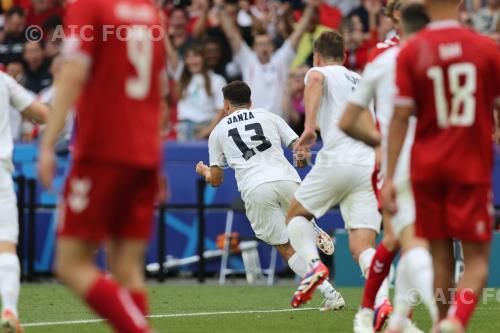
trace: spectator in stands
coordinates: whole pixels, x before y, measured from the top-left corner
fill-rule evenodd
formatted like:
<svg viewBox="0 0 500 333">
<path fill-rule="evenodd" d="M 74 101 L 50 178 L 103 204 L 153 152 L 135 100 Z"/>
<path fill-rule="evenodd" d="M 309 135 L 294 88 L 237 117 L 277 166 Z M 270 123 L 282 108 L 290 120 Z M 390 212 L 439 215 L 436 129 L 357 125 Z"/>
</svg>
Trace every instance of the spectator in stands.
<svg viewBox="0 0 500 333">
<path fill-rule="evenodd" d="M 297 49 L 297 53 L 295 58 L 292 64 L 292 68 L 295 68 L 305 63 L 312 67 L 313 63 L 312 58 L 313 45 L 314 41 L 322 32 L 327 31 L 332 29 L 320 24 L 319 17 L 318 8 L 317 8 L 311 18 L 307 27 L 306 32 L 302 36 L 299 42 Z"/>
<path fill-rule="evenodd" d="M 273 40 L 274 45 L 278 48 L 281 47 L 288 37 L 292 34 L 293 30 L 294 21 L 293 12 L 289 9 L 282 14 L 278 16 L 276 24 L 276 34 Z"/>
<path fill-rule="evenodd" d="M 45 58 L 45 52 L 41 42 L 30 41 L 25 44 L 24 54 L 24 58 L 26 65 L 26 82 L 25 87 L 33 92 L 38 93 L 43 89 L 46 88 L 52 84 L 52 77 L 50 73 L 50 64 Z"/>
<path fill-rule="evenodd" d="M 284 113 L 284 118 L 293 130 L 300 136 L 304 130 L 305 110 L 303 98 L 305 85 L 304 81 L 305 75 L 309 69 L 309 66 L 305 65 L 300 66 L 291 70 L 289 75 L 287 88 L 284 97 L 283 105 Z"/>
<path fill-rule="evenodd" d="M 204 57 L 204 46 L 201 44 L 191 44 L 186 50 L 186 54 L 183 61 L 180 62 L 176 52 L 170 52 L 173 46 L 167 42 L 167 46 L 169 57 L 169 67 L 177 83 L 177 117 L 178 121 L 177 128 L 177 140 L 184 141 L 199 139 L 206 139 L 223 116 L 223 102 L 222 89 L 226 84 L 226 80 L 221 76 L 207 69 L 206 63 Z"/>
<path fill-rule="evenodd" d="M 346 17 L 352 10 L 360 5 L 360 0 L 326 0 L 327 3 L 331 6 L 337 7 L 342 13 Z"/>
<path fill-rule="evenodd" d="M 26 40 L 25 34 L 26 24 L 26 16 L 24 10 L 20 7 L 11 7 L 5 15 L 5 21 L 3 38 L 0 42 L 0 63 L 4 65 L 4 66 L 13 61 L 22 61 L 23 57 L 23 47 Z"/>
<path fill-rule="evenodd" d="M 376 28 L 379 23 L 379 18 L 382 8 L 382 4 L 381 0 L 363 0 L 362 4 L 351 11 L 349 17 L 357 16 L 361 21 L 364 34 L 370 34 L 371 30 Z M 365 38 L 370 39 L 369 35 Z"/>
<path fill-rule="evenodd" d="M 52 59 L 58 55 L 59 55 L 63 40 L 64 35 L 62 31 L 63 22 L 61 17 L 56 15 L 49 18 L 44 22 L 43 29 L 45 33 L 45 54 L 47 59 Z"/>
<path fill-rule="evenodd" d="M 480 0 L 474 0 L 473 5 L 473 10 L 472 19 L 473 25 L 475 30 L 481 33 L 489 35 L 500 31 L 500 0 L 488 0 L 486 6 L 482 7 Z"/>
<path fill-rule="evenodd" d="M 346 19 L 343 26 L 343 33 L 346 49 L 346 56 L 344 66 L 351 70 L 361 73 L 368 61 L 370 51 L 376 44 L 378 40 L 376 33 L 373 40 L 365 40 L 362 23 L 358 16 L 352 16 Z"/>
<path fill-rule="evenodd" d="M 205 48 L 204 53 L 205 51 L 204 57 L 207 68 L 215 73 L 220 75 L 226 77 L 225 66 L 224 60 L 222 54 L 222 50 L 221 41 L 214 37 L 210 37 L 205 39 L 203 44 Z"/>
<path fill-rule="evenodd" d="M 62 7 L 57 4 L 54 0 L 31 0 L 31 5 L 28 10 L 27 15 L 27 26 L 35 25 L 41 27 L 43 27 L 47 19 L 54 16 L 60 16 L 63 14 Z"/>
<path fill-rule="evenodd" d="M 288 70 L 295 56 L 295 50 L 302 35 L 305 31 L 319 3 L 317 0 L 312 0 L 306 8 L 302 17 L 291 36 L 285 42 L 282 47 L 275 52 L 271 37 L 265 33 L 260 33 L 254 37 L 253 50 L 244 42 L 239 31 L 227 14 L 224 6 L 218 6 L 220 24 L 223 30 L 228 39 L 232 49 L 235 63 L 239 66 L 242 72 L 243 80 L 251 87 L 252 93 L 252 101 L 254 107 L 262 107 L 279 115 L 283 115 L 283 105 L 282 100 L 288 77 Z"/>
<path fill-rule="evenodd" d="M 174 8 L 170 14 L 169 21 L 168 34 L 170 38 L 171 42 L 173 46 L 173 50 L 177 51 L 179 56 L 183 57 L 186 49 L 189 44 L 192 40 L 190 35 L 187 30 L 188 20 L 188 16 L 187 11 L 183 8 Z"/>
</svg>

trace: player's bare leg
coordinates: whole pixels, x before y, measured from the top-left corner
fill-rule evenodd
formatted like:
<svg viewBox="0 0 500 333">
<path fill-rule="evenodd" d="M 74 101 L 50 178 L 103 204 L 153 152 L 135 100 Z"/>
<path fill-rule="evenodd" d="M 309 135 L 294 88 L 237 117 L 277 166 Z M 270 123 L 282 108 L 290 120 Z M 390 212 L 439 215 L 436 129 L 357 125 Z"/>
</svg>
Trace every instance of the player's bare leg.
<svg viewBox="0 0 500 333">
<path fill-rule="evenodd" d="M 20 265 L 16 250 L 16 244 L 6 241 L 0 241 L 0 294 L 2 302 L 2 310 L 0 324 L 2 332 L 11 333 L 23 332 L 18 319 L 17 305 L 20 289 Z"/>
<path fill-rule="evenodd" d="M 311 222 L 313 218 L 312 214 L 305 209 L 297 200 L 293 199 L 288 212 L 287 221 L 287 226 L 290 242 L 298 255 L 303 259 L 311 269 L 304 275 L 298 288 L 292 300 L 292 307 L 298 307 L 311 299 L 314 292 L 329 276 L 328 268 L 321 262 L 317 248 L 317 232 Z"/>
<path fill-rule="evenodd" d="M 147 245 L 145 242 L 132 240 L 113 240 L 108 243 L 108 252 L 109 256 L 108 261 L 113 277 L 120 285 L 128 290 L 135 304 L 141 311 L 143 315 L 147 315 L 149 310 L 147 293 L 144 280 L 144 261 Z"/>
<path fill-rule="evenodd" d="M 477 304 L 478 300 L 487 281 L 490 249 L 490 243 L 468 242 L 462 242 L 465 270 L 463 275 L 458 284 L 453 303 L 448 311 L 446 319 L 441 322 L 438 326 L 438 332 L 448 333 L 449 332 L 464 332 Z"/>
<path fill-rule="evenodd" d="M 116 331 L 122 332 L 139 333 L 150 332 L 147 321 L 139 309 L 134 303 L 128 291 L 117 283 L 111 278 L 106 276 L 98 270 L 94 263 L 96 246 L 90 243 L 75 239 L 66 238 L 62 238 L 58 240 L 56 255 L 56 265 L 55 270 L 58 277 L 74 292 L 79 296 L 98 314 L 109 321 Z"/>
<path fill-rule="evenodd" d="M 400 239 L 402 255 L 397 268 L 394 303 L 394 311 L 391 317 L 388 325 L 390 332 L 403 332 L 411 323 L 408 318 L 411 311 L 419 297 L 428 309 L 433 323 L 437 322 L 437 309 L 434 298 L 432 259 L 428 250 L 428 245 L 426 241 L 415 237 L 414 225 L 412 224 L 403 229 L 400 234 Z"/>
<path fill-rule="evenodd" d="M 360 308 L 354 320 L 354 332 L 370 332 L 373 325 L 373 331 L 379 331 L 384 325 L 387 319 L 392 312 L 392 306 L 389 300 L 389 283 L 387 277 L 390 271 L 391 264 L 399 250 L 399 243 L 394 234 L 391 222 L 391 218 L 389 214 L 383 213 L 384 236 L 383 239 L 376 249 L 366 277 L 366 281 L 364 291 Z"/>
<path fill-rule="evenodd" d="M 439 313 L 439 320 L 444 319 L 447 315 L 451 298 L 450 290 L 453 286 L 455 263 L 452 240 L 432 240 L 430 243 L 430 249 L 433 261 L 434 279 L 434 288 L 436 295 L 436 301 Z"/>
</svg>

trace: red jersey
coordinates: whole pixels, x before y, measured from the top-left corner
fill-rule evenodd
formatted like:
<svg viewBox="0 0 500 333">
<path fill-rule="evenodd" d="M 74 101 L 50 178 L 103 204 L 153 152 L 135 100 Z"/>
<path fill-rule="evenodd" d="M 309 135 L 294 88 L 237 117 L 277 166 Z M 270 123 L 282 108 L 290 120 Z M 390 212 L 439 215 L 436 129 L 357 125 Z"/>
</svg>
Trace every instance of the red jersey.
<svg viewBox="0 0 500 333">
<path fill-rule="evenodd" d="M 74 154 L 75 160 L 95 160 L 120 163 L 138 167 L 155 168 L 160 164 L 160 108 L 162 96 L 162 81 L 166 79 L 165 70 L 166 61 L 159 12 L 151 0 L 75 0 L 68 4 L 65 20 L 66 30 L 66 38 L 63 50 L 64 57 L 75 58 L 88 64 L 90 74 L 77 105 L 77 119 L 78 133 L 76 138 Z"/>
<path fill-rule="evenodd" d="M 436 181 L 474 184 L 491 182 L 493 163 L 493 145 L 492 138 L 494 101 L 500 97 L 500 52 L 492 41 L 468 29 L 460 27 L 456 21 L 441 21 L 433 23 L 412 38 L 402 49 L 397 60 L 396 84 L 399 90 L 395 105 L 404 106 L 414 106 L 418 121 L 412 153 L 411 170 L 412 179 L 418 181 Z"/>
</svg>

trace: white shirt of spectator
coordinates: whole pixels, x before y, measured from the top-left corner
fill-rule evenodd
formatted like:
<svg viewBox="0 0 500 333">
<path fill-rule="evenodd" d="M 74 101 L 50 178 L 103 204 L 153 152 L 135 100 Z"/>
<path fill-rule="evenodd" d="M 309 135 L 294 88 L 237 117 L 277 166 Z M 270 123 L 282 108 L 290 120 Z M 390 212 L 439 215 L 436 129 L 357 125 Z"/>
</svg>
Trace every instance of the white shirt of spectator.
<svg viewBox="0 0 500 333">
<path fill-rule="evenodd" d="M 250 110 L 242 109 L 231 114 L 222 119 L 212 132 L 209 138 L 209 146 L 210 166 L 218 166 L 222 168 L 227 165 L 235 170 L 236 180 L 243 199 L 255 188 L 264 183 L 279 181 L 287 181 L 300 182 L 300 178 L 296 170 L 284 156 L 282 145 L 288 146 L 299 137 L 282 118 L 262 108 L 257 108 Z M 231 133 L 235 134 L 236 130 L 243 144 L 254 152 L 244 157 L 242 151 L 235 141 Z M 266 145 L 265 140 L 271 146 L 260 152 L 258 146 Z M 259 136 L 258 130 L 262 130 L 263 136 Z"/>
<path fill-rule="evenodd" d="M 211 86 L 212 96 L 208 95 L 206 91 L 204 78 L 202 74 L 197 74 L 193 75 L 184 93 L 184 97 L 179 100 L 177 106 L 177 116 L 180 121 L 191 121 L 197 123 L 209 122 L 214 118 L 218 110 L 223 109 L 224 105 L 223 98 L 222 89 L 226 84 L 226 80 L 221 76 L 209 70 L 208 75 L 211 82 Z M 185 64 L 180 63 L 174 75 L 175 80 L 179 81 Z"/>
<path fill-rule="evenodd" d="M 318 114 L 317 122 L 320 128 L 323 143 L 323 147 L 318 154 L 316 161 L 317 164 L 328 165 L 332 163 L 340 163 L 364 166 L 373 166 L 375 161 L 374 150 L 363 143 L 348 136 L 338 128 L 338 123 L 343 114 L 349 98 L 352 94 L 361 78 L 359 74 L 353 72 L 342 66 L 336 65 L 331 66 L 319 67 L 312 67 L 307 73 L 305 79 L 306 85 L 310 73 L 315 71 L 323 74 L 324 78 L 323 93 Z"/>
<path fill-rule="evenodd" d="M 0 167 L 6 168 L 12 172 L 13 170 L 12 162 L 13 144 L 13 139 L 10 124 L 10 108 L 12 107 L 18 111 L 21 112 L 28 108 L 35 100 L 35 97 L 20 85 L 11 77 L 4 73 L 0 72 Z"/>
<path fill-rule="evenodd" d="M 243 80 L 250 86 L 252 93 L 252 103 L 254 107 L 263 108 L 271 111 L 282 117 L 283 113 L 283 109 L 282 102 L 287 83 L 289 68 L 295 57 L 295 51 L 288 40 L 286 41 L 281 48 L 274 53 L 267 64 L 262 64 L 259 60 L 257 56 L 246 43 L 242 42 L 239 52 L 235 56 L 233 60 L 241 68 Z"/>
<path fill-rule="evenodd" d="M 380 128 L 382 139 L 382 154 L 381 173 L 385 176 L 387 169 L 387 155 L 388 131 L 394 108 L 394 99 L 396 94 L 395 77 L 396 60 L 401 47 L 395 46 L 381 54 L 365 67 L 362 81 L 350 99 L 351 102 L 361 107 L 365 108 L 369 106 L 372 100 L 376 100 L 376 115 Z M 395 171 L 394 182 L 399 183 L 408 180 L 409 174 L 409 167 L 411 151 L 416 125 L 416 119 L 412 116 L 403 147 Z"/>
</svg>

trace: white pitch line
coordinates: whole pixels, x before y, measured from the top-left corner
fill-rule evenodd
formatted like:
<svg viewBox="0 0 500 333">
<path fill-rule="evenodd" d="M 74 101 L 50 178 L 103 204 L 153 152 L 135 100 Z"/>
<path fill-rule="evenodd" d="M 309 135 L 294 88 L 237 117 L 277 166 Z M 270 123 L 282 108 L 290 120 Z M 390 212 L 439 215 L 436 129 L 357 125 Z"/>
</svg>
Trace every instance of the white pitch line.
<svg viewBox="0 0 500 333">
<path fill-rule="evenodd" d="M 294 312 L 315 310 L 319 310 L 316 308 L 307 307 L 309 308 L 289 309 L 263 310 L 253 310 L 231 311 L 205 312 L 190 313 L 168 314 L 161 314 L 151 315 L 147 318 L 169 318 L 184 317 L 207 316 L 229 315 L 242 314 L 260 314 L 273 313 Z M 22 324 L 22 326 L 26 328 L 33 327 L 56 326 L 65 325 L 90 324 L 105 322 L 101 319 L 90 319 L 88 320 L 57 321 L 51 322 L 46 322 L 30 323 Z"/>
</svg>

